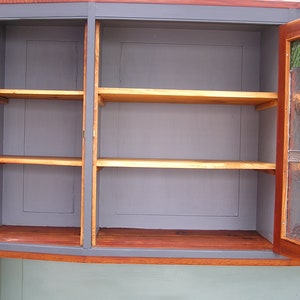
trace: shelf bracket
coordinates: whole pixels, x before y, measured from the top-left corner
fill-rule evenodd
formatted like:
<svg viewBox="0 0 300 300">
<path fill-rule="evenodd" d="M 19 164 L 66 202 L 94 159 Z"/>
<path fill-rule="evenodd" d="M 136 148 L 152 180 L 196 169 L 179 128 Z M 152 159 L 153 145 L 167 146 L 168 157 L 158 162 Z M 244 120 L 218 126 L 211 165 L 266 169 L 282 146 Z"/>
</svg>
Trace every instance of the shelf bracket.
<svg viewBox="0 0 300 300">
<path fill-rule="evenodd" d="M 0 103 L 4 104 L 8 104 L 9 102 L 8 98 L 0 96 Z"/>
<path fill-rule="evenodd" d="M 100 106 L 104 106 L 104 101 L 103 97 L 99 94 L 98 97 L 98 103 Z"/>
<path fill-rule="evenodd" d="M 262 110 L 274 107 L 276 107 L 278 102 L 277 100 L 271 100 L 273 101 L 269 101 L 261 104 L 256 105 L 255 108 L 257 110 Z"/>
<path fill-rule="evenodd" d="M 255 170 L 257 171 L 268 174 L 272 175 L 276 175 L 276 170 Z"/>
</svg>

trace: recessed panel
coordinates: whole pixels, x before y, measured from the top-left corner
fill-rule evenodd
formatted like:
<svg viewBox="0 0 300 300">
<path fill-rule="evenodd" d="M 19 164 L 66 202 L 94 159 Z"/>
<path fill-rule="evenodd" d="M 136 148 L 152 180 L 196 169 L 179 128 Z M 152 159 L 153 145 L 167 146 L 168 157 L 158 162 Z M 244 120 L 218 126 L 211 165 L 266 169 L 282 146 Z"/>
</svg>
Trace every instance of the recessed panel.
<svg viewBox="0 0 300 300">
<path fill-rule="evenodd" d="M 116 191 L 117 203 L 116 214 L 121 215 L 145 215 L 168 216 L 178 216 L 237 217 L 239 212 L 238 197 L 239 190 L 236 182 L 239 178 L 238 171 L 220 171 L 210 170 L 206 171 L 192 170 L 152 170 L 120 169 L 117 174 L 116 185 Z"/>
<path fill-rule="evenodd" d="M 237 70 L 241 70 L 243 48 L 240 46 L 220 45 L 216 44 L 212 45 L 189 45 L 154 43 L 132 43 L 124 42 L 121 47 L 120 84 L 123 87 L 169 88 L 180 89 L 185 89 L 226 90 L 241 86 L 242 78 Z"/>
</svg>

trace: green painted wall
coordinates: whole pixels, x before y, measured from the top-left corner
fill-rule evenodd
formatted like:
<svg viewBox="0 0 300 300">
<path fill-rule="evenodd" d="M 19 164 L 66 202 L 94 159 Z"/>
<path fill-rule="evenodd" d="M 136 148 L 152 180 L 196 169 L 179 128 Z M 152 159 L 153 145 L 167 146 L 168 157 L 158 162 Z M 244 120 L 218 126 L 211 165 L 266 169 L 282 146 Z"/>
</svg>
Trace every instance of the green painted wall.
<svg viewBox="0 0 300 300">
<path fill-rule="evenodd" d="M 34 300 L 38 299 L 49 300 L 83 299 L 136 300 L 161 299 L 165 300 L 216 299 L 244 300 L 253 299 L 273 300 L 280 299 L 300 299 L 300 267 L 239 267 L 205 266 L 186 266 L 144 265 L 82 264 L 21 260 L 1 259 L 1 300 Z"/>
</svg>

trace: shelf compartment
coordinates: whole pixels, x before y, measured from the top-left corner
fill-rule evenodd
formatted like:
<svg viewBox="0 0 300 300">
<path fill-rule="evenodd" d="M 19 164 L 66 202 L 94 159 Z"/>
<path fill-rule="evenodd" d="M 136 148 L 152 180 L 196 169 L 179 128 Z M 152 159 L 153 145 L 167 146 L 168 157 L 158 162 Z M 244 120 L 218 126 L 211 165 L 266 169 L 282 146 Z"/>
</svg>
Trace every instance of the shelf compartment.
<svg viewBox="0 0 300 300">
<path fill-rule="evenodd" d="M 57 157 L 35 156 L 14 156 L 11 155 L 7 156 L 0 156 L 0 164 L 20 164 L 39 165 L 43 165 L 64 166 L 69 166 L 78 167 L 82 166 L 82 160 L 81 158 L 61 157 Z"/>
<path fill-rule="evenodd" d="M 275 171 L 276 167 L 275 163 L 262 162 L 254 161 L 236 161 L 214 160 L 185 160 L 163 159 L 148 159 L 126 158 L 98 158 L 97 163 L 97 167 L 114 167 L 137 168 L 157 168 L 180 169 L 217 169 L 254 170 L 262 170 Z"/>
<path fill-rule="evenodd" d="M 157 89 L 116 88 L 100 87 L 98 88 L 99 102 L 100 106 L 106 102 L 124 102 L 167 103 L 190 104 L 219 104 L 242 105 L 253 105 L 257 106 L 257 109 L 263 109 L 269 107 L 276 106 L 278 97 L 277 93 L 269 92 L 251 92 L 229 91 L 190 90 Z"/>
<path fill-rule="evenodd" d="M 26 99 L 49 100 L 77 100 L 81 101 L 83 100 L 84 92 L 82 91 L 76 91 L 54 90 L 38 90 L 16 89 L 0 89 L 0 100 L 11 99 L 9 98 L 16 99 Z"/>
<path fill-rule="evenodd" d="M 97 235 L 97 247 L 104 247 L 130 248 L 171 249 L 175 249 L 220 250 L 272 250 L 272 244 L 264 238 L 254 231 L 226 230 L 173 230 L 151 229 L 117 228 L 100 228 Z"/>
<path fill-rule="evenodd" d="M 0 243 L 12 243 L 31 244 L 65 246 L 79 246 L 80 229 L 73 227 L 55 227 L 33 226 L 18 226 L 4 225 L 0 227 Z"/>
</svg>

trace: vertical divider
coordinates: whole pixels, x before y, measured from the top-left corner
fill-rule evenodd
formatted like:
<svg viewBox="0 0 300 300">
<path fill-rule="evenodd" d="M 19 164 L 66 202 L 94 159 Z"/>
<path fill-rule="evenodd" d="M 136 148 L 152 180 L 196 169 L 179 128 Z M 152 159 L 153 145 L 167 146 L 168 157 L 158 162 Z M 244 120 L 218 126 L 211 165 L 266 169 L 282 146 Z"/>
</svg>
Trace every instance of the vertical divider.
<svg viewBox="0 0 300 300">
<path fill-rule="evenodd" d="M 84 93 L 83 98 L 82 117 L 82 159 L 81 190 L 81 195 L 80 226 L 80 243 L 81 247 L 83 245 L 84 235 L 84 218 L 85 212 L 84 207 L 85 175 L 84 177 L 85 174 L 83 169 L 85 164 L 85 147 L 86 115 L 86 79 L 87 51 L 87 23 L 85 23 L 84 38 L 84 57 L 83 62 L 84 60 L 83 73 L 83 89 Z"/>
<path fill-rule="evenodd" d="M 82 203 L 82 244 L 83 248 L 88 249 L 92 247 L 92 202 L 94 186 L 93 188 L 94 181 L 93 176 L 93 140 L 94 136 L 93 132 L 94 124 L 94 87 L 95 73 L 94 75 L 95 67 L 94 55 L 95 45 L 95 3 L 89 3 L 89 8 L 86 29 L 85 70 L 84 81 L 85 79 L 84 89 L 84 120 L 83 145 L 84 149 L 83 152 L 82 187 L 83 198 Z"/>
<path fill-rule="evenodd" d="M 96 21 L 95 36 L 95 42 L 94 63 L 95 61 L 94 70 L 94 107 L 93 130 L 93 179 L 92 202 L 92 246 L 96 246 L 96 241 L 98 228 L 97 223 L 97 173 L 98 141 L 98 113 L 99 113 L 98 109 L 99 105 L 98 100 L 99 73 L 100 59 L 100 21 Z"/>
</svg>

